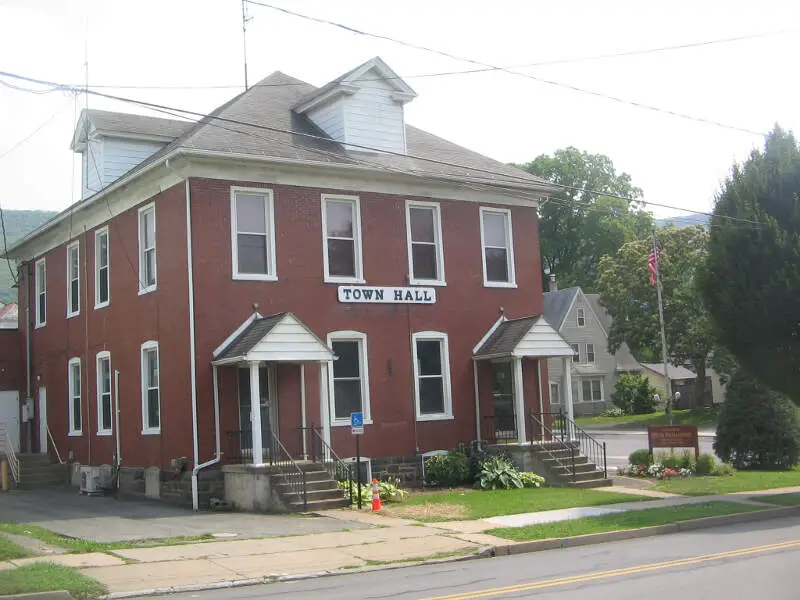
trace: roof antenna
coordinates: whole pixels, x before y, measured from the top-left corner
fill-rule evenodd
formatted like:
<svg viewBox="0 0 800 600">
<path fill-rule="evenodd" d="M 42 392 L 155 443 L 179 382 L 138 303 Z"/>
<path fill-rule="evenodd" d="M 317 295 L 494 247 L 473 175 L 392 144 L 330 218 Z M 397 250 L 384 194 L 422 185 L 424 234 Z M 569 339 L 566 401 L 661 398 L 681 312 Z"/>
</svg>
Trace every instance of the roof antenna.
<svg viewBox="0 0 800 600">
<path fill-rule="evenodd" d="M 247 0 L 242 0 L 241 4 L 242 8 L 242 20 L 243 42 L 244 73 L 245 89 L 249 90 L 248 79 L 247 54 L 246 35 L 246 24 L 253 18 L 247 16 Z"/>
</svg>

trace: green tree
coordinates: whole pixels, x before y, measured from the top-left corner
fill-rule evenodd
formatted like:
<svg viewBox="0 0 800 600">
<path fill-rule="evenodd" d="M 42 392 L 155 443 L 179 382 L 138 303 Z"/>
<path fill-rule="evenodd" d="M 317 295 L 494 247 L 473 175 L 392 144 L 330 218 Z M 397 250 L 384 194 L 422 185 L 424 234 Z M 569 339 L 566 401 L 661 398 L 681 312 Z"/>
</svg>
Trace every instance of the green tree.
<svg viewBox="0 0 800 600">
<path fill-rule="evenodd" d="M 755 150 L 743 165 L 735 165 L 716 201 L 709 247 L 709 255 L 701 286 L 719 338 L 730 350 L 740 364 L 748 369 L 760 382 L 800 403 L 800 150 L 793 135 L 776 128 L 767 138 L 763 151 Z"/>
<path fill-rule="evenodd" d="M 658 391 L 652 386 L 647 378 L 640 374 L 636 373 L 624 373 L 619 376 L 614 392 L 611 395 L 613 403 L 627 414 L 645 414 L 654 412 L 656 409 L 654 398 Z"/>
<path fill-rule="evenodd" d="M 633 185 L 629 174 L 617 172 L 610 157 L 600 154 L 591 154 L 570 147 L 555 151 L 554 156 L 540 155 L 531 162 L 517 166 L 548 181 L 565 187 L 540 207 L 539 236 L 544 274 L 557 274 L 564 285 L 579 285 L 587 292 L 594 292 L 599 258 L 605 254 L 614 252 L 624 243 L 647 235 L 653 225 L 652 217 L 639 206 L 642 191 Z"/>
<path fill-rule="evenodd" d="M 760 385 L 744 371 L 740 369 L 733 378 L 726 391 L 726 400 L 720 413 L 714 449 L 717 454 L 723 461 L 730 462 L 737 468 L 786 468 L 796 464 L 800 453 L 800 438 L 795 407 L 789 399 Z"/>
<path fill-rule="evenodd" d="M 712 330 L 710 318 L 703 304 L 697 285 L 697 274 L 706 260 L 708 235 L 702 227 L 667 227 L 659 232 L 660 272 L 663 290 L 664 317 L 669 361 L 674 365 L 690 364 L 697 375 L 695 398 L 701 398 L 705 389 L 706 372 L 708 367 L 722 365 L 727 352 L 717 344 Z M 600 260 L 598 286 L 602 302 L 613 317 L 613 324 L 609 334 L 609 350 L 615 352 L 625 341 L 636 356 L 644 362 L 661 362 L 661 340 L 656 287 L 649 284 L 648 257 L 653 244 L 651 238 L 626 243 L 612 256 L 605 256 Z"/>
</svg>

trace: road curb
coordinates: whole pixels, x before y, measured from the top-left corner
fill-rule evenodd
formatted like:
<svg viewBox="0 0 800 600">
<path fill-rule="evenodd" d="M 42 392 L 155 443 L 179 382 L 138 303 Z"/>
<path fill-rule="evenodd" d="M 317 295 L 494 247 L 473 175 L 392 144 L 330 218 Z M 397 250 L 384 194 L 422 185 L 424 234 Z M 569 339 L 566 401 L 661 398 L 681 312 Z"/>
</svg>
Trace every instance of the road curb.
<svg viewBox="0 0 800 600">
<path fill-rule="evenodd" d="M 547 550 L 600 544 L 615 541 L 619 541 L 711 528 L 715 527 L 787 517 L 800 516 L 800 506 L 794 506 L 703 518 L 684 521 L 663 525 L 628 530 L 609 532 L 562 538 L 556 538 L 515 543 L 496 546 L 484 552 L 484 556 L 502 556 L 536 552 Z"/>
</svg>

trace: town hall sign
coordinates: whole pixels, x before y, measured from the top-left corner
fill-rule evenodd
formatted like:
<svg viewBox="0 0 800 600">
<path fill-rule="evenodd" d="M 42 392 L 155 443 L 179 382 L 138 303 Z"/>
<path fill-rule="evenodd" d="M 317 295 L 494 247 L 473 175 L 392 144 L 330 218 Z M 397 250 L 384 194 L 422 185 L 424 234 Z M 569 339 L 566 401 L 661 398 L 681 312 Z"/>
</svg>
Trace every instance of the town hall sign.
<svg viewBox="0 0 800 600">
<path fill-rule="evenodd" d="M 436 289 L 431 287 L 383 287 L 361 286 L 338 286 L 338 300 L 343 303 L 376 303 L 399 304 L 436 304 Z"/>
</svg>

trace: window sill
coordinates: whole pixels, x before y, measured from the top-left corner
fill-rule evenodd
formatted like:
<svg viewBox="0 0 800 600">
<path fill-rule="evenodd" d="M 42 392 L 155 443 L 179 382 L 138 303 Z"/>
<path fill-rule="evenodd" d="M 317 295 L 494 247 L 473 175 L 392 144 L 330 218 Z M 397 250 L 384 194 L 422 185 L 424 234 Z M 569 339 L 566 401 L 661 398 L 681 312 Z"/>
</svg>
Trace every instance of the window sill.
<svg viewBox="0 0 800 600">
<path fill-rule="evenodd" d="M 140 296 L 154 292 L 157 290 L 157 286 L 153 286 L 145 288 L 139 290 L 138 295 Z"/>
<path fill-rule="evenodd" d="M 161 432 L 160 428 L 155 429 L 155 428 L 151 429 L 143 429 L 141 433 L 143 435 L 159 435 L 162 433 Z"/>
<path fill-rule="evenodd" d="M 67 313 L 66 318 L 69 319 L 73 318 L 80 315 L 80 312 L 78 311 L 79 312 Z"/>
<path fill-rule="evenodd" d="M 107 302 L 95 304 L 94 309 L 95 310 L 97 310 L 108 307 L 110 305 L 110 301 L 107 301 Z"/>
<path fill-rule="evenodd" d="M 517 284 L 514 282 L 500 282 L 484 281 L 484 287 L 489 288 L 517 288 Z"/>
<path fill-rule="evenodd" d="M 73 431 L 68 433 L 68 437 L 82 437 L 82 432 L 80 431 Z"/>
<path fill-rule="evenodd" d="M 412 279 L 409 281 L 409 285 L 414 286 L 429 286 L 446 287 L 447 285 L 446 281 L 442 280 L 426 280 Z"/>
<path fill-rule="evenodd" d="M 45 322 L 43 323 L 35 324 L 34 329 L 41 329 L 45 327 L 47 323 Z"/>
<path fill-rule="evenodd" d="M 351 424 L 350 420 L 335 420 L 330 423 L 331 427 L 351 427 Z M 372 425 L 374 420 L 365 418 L 363 422 L 363 426 Z"/>
<path fill-rule="evenodd" d="M 416 418 L 417 422 L 426 421 L 437 421 L 454 420 L 454 416 L 451 414 L 445 414 L 423 415 L 418 414 Z"/>
<path fill-rule="evenodd" d="M 96 435 L 99 437 L 105 437 L 112 436 L 113 432 L 110 430 L 101 430 L 103 431 L 98 431 Z"/>
<path fill-rule="evenodd" d="M 330 284 L 358 284 L 365 285 L 367 280 L 361 278 L 337 277 L 325 276 L 323 282 Z"/>
<path fill-rule="evenodd" d="M 256 281 L 275 282 L 279 281 L 277 275 L 244 274 L 234 273 L 232 277 L 233 280 L 250 281 Z"/>
</svg>

